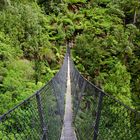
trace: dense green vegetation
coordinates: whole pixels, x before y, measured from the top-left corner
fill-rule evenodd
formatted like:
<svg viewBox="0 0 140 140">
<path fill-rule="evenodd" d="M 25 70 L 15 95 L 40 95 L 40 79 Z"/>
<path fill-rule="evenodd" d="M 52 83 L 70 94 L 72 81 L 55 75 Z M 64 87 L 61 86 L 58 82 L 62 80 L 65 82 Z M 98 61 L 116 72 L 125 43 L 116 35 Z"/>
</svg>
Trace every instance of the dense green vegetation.
<svg viewBox="0 0 140 140">
<path fill-rule="evenodd" d="M 28 97 L 37 90 L 49 80 L 50 80 L 59 69 L 63 61 L 67 41 L 70 41 L 72 45 L 72 54 L 74 62 L 79 70 L 86 78 L 109 94 L 113 96 L 132 108 L 140 111 L 140 31 L 140 4 L 139 0 L 62 0 L 64 1 L 52 0 L 1 0 L 0 3 L 0 115 L 16 105 L 20 102 Z M 110 134 L 106 131 L 110 130 L 114 136 L 114 140 L 117 138 L 116 129 L 121 129 L 122 131 L 124 126 L 132 126 L 130 119 L 135 118 L 131 113 L 131 115 L 127 112 L 124 113 L 122 108 L 117 104 L 109 103 L 104 100 L 104 106 L 107 104 L 113 104 L 103 108 L 103 115 L 110 115 L 103 118 L 101 118 L 101 131 L 107 138 Z M 76 123 L 81 130 L 81 135 L 90 122 L 91 124 L 95 106 L 92 97 L 85 96 L 80 106 L 81 109 Z M 120 112 L 120 116 L 112 122 L 113 118 L 115 118 L 118 112 Z M 10 124 L 16 124 L 16 121 L 11 120 Z M 51 102 L 47 102 L 48 106 L 55 103 L 50 101 Z M 24 114 L 24 109 L 21 109 L 17 114 L 20 114 L 20 111 Z M 123 124 L 125 115 L 128 117 Z M 90 103 L 90 107 L 83 107 Z M 115 108 L 119 108 L 117 113 Z M 15 128 L 15 133 L 20 133 L 16 130 Z M 124 138 L 123 132 L 121 138 Z M 27 118 L 33 117 L 29 115 Z M 137 125 L 137 130 L 140 128 Z"/>
<path fill-rule="evenodd" d="M 1 97 L 0 104 L 0 114 L 2 114 L 9 109 L 32 94 L 35 90 L 39 89 L 47 81 L 51 79 L 54 74 L 59 68 L 63 56 L 60 54 L 61 48 L 64 49 L 60 45 L 56 48 L 57 45 L 55 41 L 51 41 L 50 37 L 53 32 L 53 27 L 49 25 L 51 21 L 51 17 L 47 16 L 42 12 L 40 7 L 35 2 L 23 1 L 22 2 L 18 1 L 11 1 L 10 5 L 7 5 L 1 9 L 0 14 L 0 60 L 1 58 L 0 65 L 0 99 Z"/>
<path fill-rule="evenodd" d="M 38 89 L 56 73 L 62 63 L 66 41 L 69 40 L 73 42 L 73 58 L 77 67 L 85 77 L 94 83 L 108 93 L 111 94 L 133 108 L 140 109 L 140 86 L 139 88 L 140 80 L 140 57 L 139 53 L 140 49 L 140 2 L 137 0 L 119 0 L 115 1 L 111 0 L 92 0 L 88 1 L 84 0 L 78 0 L 52 1 L 46 1 L 40 0 L 36 1 L 22 0 L 23 1 L 15 0 L 3 0 L 0 4 L 1 9 L 0 12 L 0 77 L 0 114 L 2 114 L 9 109 L 30 95 L 36 90 Z"/>
</svg>

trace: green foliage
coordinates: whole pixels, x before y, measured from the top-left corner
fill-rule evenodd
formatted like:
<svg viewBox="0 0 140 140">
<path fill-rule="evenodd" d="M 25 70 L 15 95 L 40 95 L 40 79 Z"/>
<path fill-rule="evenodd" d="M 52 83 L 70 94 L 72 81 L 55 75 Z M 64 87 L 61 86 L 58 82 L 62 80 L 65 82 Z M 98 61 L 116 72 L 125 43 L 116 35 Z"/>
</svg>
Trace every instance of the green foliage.
<svg viewBox="0 0 140 140">
<path fill-rule="evenodd" d="M 135 42 L 138 42 L 137 38 L 139 35 L 139 29 L 135 25 L 131 24 L 123 25 L 123 21 L 125 17 L 124 12 L 121 8 L 119 4 L 112 5 L 112 2 L 108 2 L 106 7 L 94 7 L 94 12 L 91 13 L 92 9 L 81 9 L 81 12 L 85 14 L 87 19 L 81 21 L 86 25 L 88 22 L 88 26 L 83 26 L 85 27 L 83 33 L 76 38 L 76 45 L 74 55 L 78 55 L 80 57 L 78 62 L 75 60 L 76 63 L 83 73 L 86 73 L 85 76 L 97 85 L 102 88 L 107 92 L 111 93 L 129 106 L 133 107 L 131 98 L 134 98 L 134 94 L 132 95 L 133 90 L 131 90 L 133 78 L 133 73 L 130 72 L 130 66 L 131 62 L 135 59 L 136 61 L 135 48 L 137 51 L 136 47 Z M 84 66 L 79 67 L 79 63 Z"/>
<path fill-rule="evenodd" d="M 6 7 L 10 5 L 10 0 L 1 0 L 0 3 L 0 10 L 2 10 L 6 8 Z"/>
<path fill-rule="evenodd" d="M 20 102 L 24 99 L 28 97 L 36 90 L 42 86 L 42 84 L 38 84 L 38 86 L 34 86 L 36 85 L 32 82 L 31 82 L 33 78 L 34 71 L 32 67 L 32 66 L 28 60 L 13 60 L 15 61 L 11 61 L 7 68 L 7 72 L 4 74 L 7 75 L 3 78 L 2 85 L 1 95 L 0 95 L 2 100 L 0 101 L 0 105 L 1 111 L 0 109 L 0 114 L 4 113 L 7 109 L 9 109 L 13 107 L 13 104 L 16 104 Z"/>
<path fill-rule="evenodd" d="M 73 57 L 75 63 L 84 76 L 106 92 L 114 96 L 129 106 L 138 110 L 140 110 L 140 95 L 139 97 L 140 89 L 139 82 L 140 84 L 140 27 L 140 2 L 137 0 L 92 0 L 88 1 L 84 0 L 79 0 L 51 1 L 38 0 L 37 2 L 33 0 L 32 1 L 26 0 L 3 0 L 0 4 L 0 64 L 0 114 L 2 114 L 28 96 L 40 87 L 47 81 L 54 76 L 62 63 L 66 42 L 69 40 L 74 44 L 72 49 Z M 83 120 L 87 117 L 90 121 L 91 114 L 87 109 L 87 112 L 80 111 L 81 118 L 76 118 L 83 122 L 83 126 L 79 126 L 83 132 L 85 127 L 89 125 Z M 85 97 L 85 102 L 87 101 L 92 102 L 89 97 Z M 114 117 L 114 107 L 112 107 L 110 111 Z M 127 120 L 126 124 L 129 124 L 130 120 Z M 114 121 L 114 126 L 118 126 L 120 122 L 116 125 Z"/>
<path fill-rule="evenodd" d="M 24 99 L 28 97 L 34 92 L 42 86 L 46 81 L 50 80 L 59 68 L 57 63 L 61 63 L 62 57 L 61 51 L 63 47 L 56 48 L 55 42 L 51 41 L 51 37 L 55 36 L 50 34 L 48 30 L 51 22 L 51 18 L 46 17 L 41 9 L 36 2 L 27 0 L 20 2 L 15 0 L 11 1 L 11 5 L 7 6 L 4 10 L 0 11 L 0 31 L 1 29 L 0 36 L 0 59 L 3 61 L 0 61 L 0 98 L 2 99 L 0 102 L 0 114 L 2 114 L 12 107 L 17 104 Z M 58 28 L 61 35 L 63 29 Z M 64 37 L 58 37 L 53 37 L 59 39 Z M 54 54 L 57 53 L 57 56 Z"/>
<path fill-rule="evenodd" d="M 86 3 L 86 0 L 64 0 L 64 2 L 73 3 L 79 3 L 77 2 L 82 3 Z"/>
<path fill-rule="evenodd" d="M 119 62 L 118 63 L 114 65 L 116 66 L 112 66 L 112 68 L 108 73 L 110 74 L 103 76 L 101 72 L 100 76 L 104 77 L 103 79 L 104 83 L 104 89 L 106 92 L 114 95 L 121 100 L 121 101 L 130 106 L 132 106 L 131 104 L 130 83 L 131 78 L 129 73 L 127 72 L 126 67 Z"/>
</svg>

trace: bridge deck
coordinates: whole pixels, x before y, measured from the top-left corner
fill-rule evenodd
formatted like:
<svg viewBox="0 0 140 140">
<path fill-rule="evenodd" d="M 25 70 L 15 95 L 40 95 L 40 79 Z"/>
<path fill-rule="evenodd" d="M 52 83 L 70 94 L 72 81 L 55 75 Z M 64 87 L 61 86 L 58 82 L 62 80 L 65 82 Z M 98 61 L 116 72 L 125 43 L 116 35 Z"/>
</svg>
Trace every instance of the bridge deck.
<svg viewBox="0 0 140 140">
<path fill-rule="evenodd" d="M 64 118 L 64 122 L 63 126 L 60 140 L 77 140 L 76 135 L 74 129 L 72 125 L 72 115 L 73 117 L 72 105 L 71 90 L 70 74 L 70 69 L 69 56 L 68 59 L 68 67 L 67 82 L 67 86 L 66 95 L 65 110 Z"/>
</svg>

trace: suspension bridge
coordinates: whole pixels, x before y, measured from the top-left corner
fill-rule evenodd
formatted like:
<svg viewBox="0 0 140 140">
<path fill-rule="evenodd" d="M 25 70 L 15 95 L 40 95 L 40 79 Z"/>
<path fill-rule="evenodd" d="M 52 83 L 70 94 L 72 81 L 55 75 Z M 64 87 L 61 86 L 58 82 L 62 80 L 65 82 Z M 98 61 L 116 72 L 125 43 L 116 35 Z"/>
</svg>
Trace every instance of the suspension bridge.
<svg viewBox="0 0 140 140">
<path fill-rule="evenodd" d="M 57 74 L 43 87 L 34 94 L 6 113 L 0 116 L 0 140 L 140 140 L 140 113 L 135 110 L 130 108 L 121 102 L 117 100 L 113 97 L 107 94 L 84 78 L 75 67 L 70 55 L 70 50 L 68 46 L 64 61 L 64 62 L 61 68 Z"/>
</svg>

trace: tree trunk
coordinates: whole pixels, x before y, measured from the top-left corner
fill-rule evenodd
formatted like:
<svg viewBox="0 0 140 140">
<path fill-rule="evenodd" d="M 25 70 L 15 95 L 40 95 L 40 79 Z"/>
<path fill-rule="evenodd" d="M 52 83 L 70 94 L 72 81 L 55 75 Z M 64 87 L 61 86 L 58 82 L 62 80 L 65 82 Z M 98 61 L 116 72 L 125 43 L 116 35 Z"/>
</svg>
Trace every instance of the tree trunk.
<svg viewBox="0 0 140 140">
<path fill-rule="evenodd" d="M 133 20 L 133 24 L 136 24 L 137 16 L 137 10 L 135 9 L 134 17 Z"/>
</svg>

